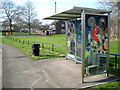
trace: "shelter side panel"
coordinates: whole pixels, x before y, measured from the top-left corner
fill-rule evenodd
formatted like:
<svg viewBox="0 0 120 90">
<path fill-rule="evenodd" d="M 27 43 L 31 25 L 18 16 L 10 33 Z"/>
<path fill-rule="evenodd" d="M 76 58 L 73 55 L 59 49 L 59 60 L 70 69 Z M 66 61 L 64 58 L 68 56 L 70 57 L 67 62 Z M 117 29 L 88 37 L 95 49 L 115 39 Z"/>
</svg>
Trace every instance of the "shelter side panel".
<svg viewBox="0 0 120 90">
<path fill-rule="evenodd" d="M 108 16 L 103 15 L 99 15 L 85 14 L 85 76 L 89 76 L 98 74 L 103 73 L 107 72 L 106 71 L 106 66 L 107 54 L 107 50 L 108 46 L 107 48 L 108 34 Z"/>
<path fill-rule="evenodd" d="M 66 33 L 67 37 L 66 36 L 67 40 L 66 38 L 67 42 L 67 57 L 72 59 L 75 60 L 75 42 L 77 39 L 77 45 L 76 50 L 77 48 L 76 53 L 77 51 L 77 57 L 76 57 L 78 61 L 82 62 L 81 61 L 81 39 L 82 41 L 81 34 L 81 22 L 79 19 L 77 22 L 77 29 L 76 29 L 75 25 L 75 21 L 73 21 L 67 22 L 67 35 Z M 76 33 L 75 29 L 76 30 L 77 30 L 77 35 Z"/>
<path fill-rule="evenodd" d="M 75 34 L 75 21 L 69 21 L 71 22 L 67 22 L 67 27 L 66 34 L 67 32 L 66 36 L 67 34 L 66 39 L 67 37 L 66 41 L 67 39 L 67 58 L 71 58 L 71 59 L 75 60 L 75 39 L 76 41 Z"/>
<path fill-rule="evenodd" d="M 82 34 L 81 30 L 82 32 L 81 27 L 81 20 L 78 20 L 77 23 L 77 60 L 81 62 L 82 55 L 81 57 L 82 53 L 81 55 L 82 50 L 81 46 L 82 48 Z"/>
</svg>

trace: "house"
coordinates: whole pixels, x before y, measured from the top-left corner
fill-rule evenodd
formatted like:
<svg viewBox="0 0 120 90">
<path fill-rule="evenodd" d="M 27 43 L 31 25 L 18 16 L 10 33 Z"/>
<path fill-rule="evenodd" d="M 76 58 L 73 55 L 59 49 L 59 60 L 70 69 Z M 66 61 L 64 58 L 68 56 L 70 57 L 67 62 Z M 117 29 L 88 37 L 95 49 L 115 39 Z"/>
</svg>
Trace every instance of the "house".
<svg viewBox="0 0 120 90">
<path fill-rule="evenodd" d="M 43 29 L 40 30 L 39 29 L 37 33 L 43 36 L 45 35 L 45 30 L 41 30 Z"/>
<path fill-rule="evenodd" d="M 53 34 L 51 35 L 56 34 L 65 34 L 65 24 L 64 20 L 56 20 L 52 22 L 49 26 L 49 30 L 47 31 L 49 31 L 49 35 Z"/>
</svg>

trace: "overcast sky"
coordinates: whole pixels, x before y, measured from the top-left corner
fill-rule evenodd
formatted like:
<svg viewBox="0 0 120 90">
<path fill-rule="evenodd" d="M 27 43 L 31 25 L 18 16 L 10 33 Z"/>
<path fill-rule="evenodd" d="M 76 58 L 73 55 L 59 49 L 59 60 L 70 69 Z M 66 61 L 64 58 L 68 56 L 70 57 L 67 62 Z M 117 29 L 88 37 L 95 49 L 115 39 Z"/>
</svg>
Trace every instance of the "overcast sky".
<svg viewBox="0 0 120 90">
<path fill-rule="evenodd" d="M 37 13 L 38 17 L 44 24 L 48 23 L 48 24 L 52 21 L 50 20 L 43 20 L 43 18 L 50 16 L 55 14 L 55 1 L 56 1 L 57 5 L 57 13 L 64 12 L 62 11 L 68 10 L 73 8 L 73 6 L 81 7 L 96 8 L 97 4 L 98 4 L 97 1 L 98 0 L 29 0 L 29 1 L 33 2 L 33 4 L 35 7 L 35 9 Z M 11 0 L 17 5 L 24 5 L 24 4 L 27 0 Z"/>
</svg>

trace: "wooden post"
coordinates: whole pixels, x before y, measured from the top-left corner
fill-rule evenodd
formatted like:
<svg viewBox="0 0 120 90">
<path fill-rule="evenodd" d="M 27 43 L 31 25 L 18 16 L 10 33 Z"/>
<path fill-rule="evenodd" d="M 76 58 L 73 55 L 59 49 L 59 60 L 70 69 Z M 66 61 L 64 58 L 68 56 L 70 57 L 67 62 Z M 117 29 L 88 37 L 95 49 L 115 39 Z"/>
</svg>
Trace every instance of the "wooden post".
<svg viewBox="0 0 120 90">
<path fill-rule="evenodd" d="M 40 47 L 39 49 L 39 56 L 40 54 Z"/>
<path fill-rule="evenodd" d="M 24 45 L 24 41 L 23 39 L 23 43 Z"/>
<path fill-rule="evenodd" d="M 42 47 L 44 50 L 44 43 L 42 43 Z"/>
<path fill-rule="evenodd" d="M 117 55 L 115 55 L 115 69 L 117 69 Z"/>
<path fill-rule="evenodd" d="M 54 53 L 54 44 L 52 44 L 52 50 Z"/>
<path fill-rule="evenodd" d="M 29 44 L 29 39 L 28 41 L 28 46 Z"/>
</svg>

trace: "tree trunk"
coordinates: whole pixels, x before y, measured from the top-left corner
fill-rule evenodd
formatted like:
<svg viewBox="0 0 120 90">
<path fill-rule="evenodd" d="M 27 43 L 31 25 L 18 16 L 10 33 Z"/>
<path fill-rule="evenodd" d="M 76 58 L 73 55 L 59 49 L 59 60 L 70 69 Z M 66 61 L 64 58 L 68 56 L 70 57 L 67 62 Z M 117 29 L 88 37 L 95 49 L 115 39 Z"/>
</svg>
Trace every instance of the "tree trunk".
<svg viewBox="0 0 120 90">
<path fill-rule="evenodd" d="M 11 34 L 13 34 L 12 31 L 12 21 L 13 20 L 9 19 L 9 25 Z"/>
<path fill-rule="evenodd" d="M 29 29 L 29 35 L 31 35 L 31 23 L 29 21 L 29 27 L 28 25 Z"/>
</svg>

